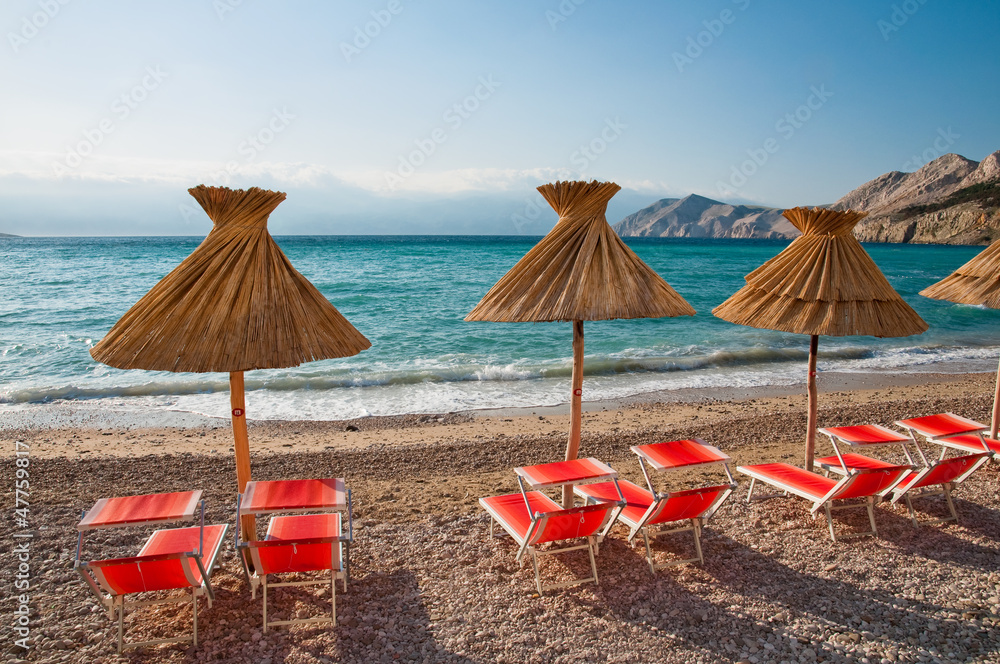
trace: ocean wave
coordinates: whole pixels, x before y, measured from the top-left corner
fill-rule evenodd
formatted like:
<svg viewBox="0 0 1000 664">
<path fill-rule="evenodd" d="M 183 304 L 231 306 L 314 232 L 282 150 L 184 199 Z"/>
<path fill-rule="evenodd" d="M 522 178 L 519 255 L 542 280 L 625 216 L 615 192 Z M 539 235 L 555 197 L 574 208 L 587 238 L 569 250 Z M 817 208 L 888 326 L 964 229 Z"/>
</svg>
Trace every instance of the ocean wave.
<svg viewBox="0 0 1000 664">
<path fill-rule="evenodd" d="M 415 361 L 393 368 L 378 363 L 364 370 L 339 367 L 327 370 L 309 367 L 248 373 L 245 384 L 247 392 L 261 391 L 274 393 L 323 392 L 348 388 L 398 388 L 426 384 L 506 383 L 523 385 L 524 381 L 568 380 L 572 372 L 571 362 L 564 358 L 541 362 L 524 360 L 504 364 L 472 361 L 470 357 L 453 355 L 433 360 Z M 44 403 L 59 400 L 87 400 L 121 397 L 179 396 L 228 392 L 230 382 L 219 374 L 208 375 L 110 371 L 98 366 L 87 379 L 78 376 L 69 385 L 27 385 L 0 392 L 0 403 Z M 670 375 L 741 369 L 767 368 L 782 364 L 798 366 L 808 358 L 805 349 L 754 347 L 697 354 L 688 350 L 676 356 L 618 354 L 606 356 L 596 355 L 585 358 L 585 376 L 592 378 L 622 376 L 631 374 Z M 886 369 L 993 357 L 997 349 L 933 347 L 877 350 L 858 346 L 847 346 L 820 350 L 821 369 L 840 371 Z M 136 382 L 126 382 L 131 375 Z"/>
</svg>

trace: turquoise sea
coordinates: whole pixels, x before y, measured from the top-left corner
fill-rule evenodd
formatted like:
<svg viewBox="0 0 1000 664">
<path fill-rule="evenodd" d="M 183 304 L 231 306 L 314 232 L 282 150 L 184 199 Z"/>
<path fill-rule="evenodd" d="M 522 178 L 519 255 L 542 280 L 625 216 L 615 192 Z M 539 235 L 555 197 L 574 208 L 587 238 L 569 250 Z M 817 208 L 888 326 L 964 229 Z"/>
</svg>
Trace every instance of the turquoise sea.
<svg viewBox="0 0 1000 664">
<path fill-rule="evenodd" d="M 278 236 L 276 240 L 294 264 L 373 343 L 372 348 L 352 358 L 314 362 L 290 369 L 247 372 L 248 414 L 253 419 L 341 419 L 361 416 L 559 404 L 568 399 L 571 358 L 570 323 L 509 324 L 463 322 L 463 318 L 485 293 L 538 239 L 533 237 L 435 236 Z M 224 417 L 229 413 L 227 375 L 121 371 L 95 362 L 87 352 L 131 305 L 200 243 L 197 237 L 106 237 L 98 238 L 1 238 L 0 254 L 0 417 L 61 408 L 140 413 L 177 411 Z M 697 317 L 586 323 L 586 400 L 603 400 L 653 391 L 705 387 L 797 384 L 804 380 L 808 337 L 736 326 L 713 317 L 710 310 L 742 286 L 744 276 L 786 246 L 786 241 L 729 241 L 685 239 L 630 239 L 627 243 L 697 309 Z M 931 326 L 925 334 L 903 339 L 823 338 L 820 344 L 820 371 L 856 372 L 994 371 L 1000 351 L 1000 312 L 930 300 L 916 294 L 974 256 L 982 248 L 917 245 L 865 245 L 889 281 Z"/>
</svg>

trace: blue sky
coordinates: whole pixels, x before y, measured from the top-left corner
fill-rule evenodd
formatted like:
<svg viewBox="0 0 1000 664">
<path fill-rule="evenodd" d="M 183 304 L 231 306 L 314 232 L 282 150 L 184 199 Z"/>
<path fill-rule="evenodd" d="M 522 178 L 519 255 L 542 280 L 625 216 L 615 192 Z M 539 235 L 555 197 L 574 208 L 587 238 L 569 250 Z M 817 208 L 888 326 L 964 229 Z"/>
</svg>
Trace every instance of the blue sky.
<svg viewBox="0 0 1000 664">
<path fill-rule="evenodd" d="M 674 0 L 663 2 L 572 0 L 484 2 L 386 0 L 349 2 L 234 0 L 180 0 L 138 3 L 67 0 L 7 0 L 0 11 L 0 74 L 5 92 L 0 137 L 0 231 L 28 235 L 90 234 L 204 234 L 209 226 L 185 190 L 199 183 L 270 187 L 290 193 L 270 224 L 275 233 L 444 232 L 545 232 L 555 219 L 533 187 L 557 179 L 613 179 L 625 188 L 608 209 L 610 222 L 660 198 L 697 193 L 718 199 L 782 206 L 829 203 L 862 183 L 889 170 L 911 170 L 947 151 L 978 160 L 1000 148 L 997 122 L 1000 3 L 932 0 L 769 3 L 762 0 Z"/>
</svg>

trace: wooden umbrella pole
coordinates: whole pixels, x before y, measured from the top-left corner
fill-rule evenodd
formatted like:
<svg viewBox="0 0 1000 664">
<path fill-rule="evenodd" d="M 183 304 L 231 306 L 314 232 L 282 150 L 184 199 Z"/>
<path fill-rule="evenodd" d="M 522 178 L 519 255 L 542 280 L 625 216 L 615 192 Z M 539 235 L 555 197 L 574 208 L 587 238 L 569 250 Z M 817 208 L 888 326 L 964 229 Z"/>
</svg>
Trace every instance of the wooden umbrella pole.
<svg viewBox="0 0 1000 664">
<path fill-rule="evenodd" d="M 997 382 L 993 407 L 990 434 L 990 438 L 995 439 L 997 438 L 998 430 L 998 426 L 1000 426 L 1000 366 L 998 366 Z"/>
<path fill-rule="evenodd" d="M 251 478 L 251 471 L 246 418 L 244 376 L 242 371 L 230 372 L 231 409 L 238 490 L 242 494 Z M 241 522 L 243 541 L 251 541 L 256 540 L 255 520 L 253 516 L 244 516 Z"/>
<path fill-rule="evenodd" d="M 584 360 L 584 329 L 582 320 L 574 320 L 573 325 L 573 358 L 572 381 L 571 416 L 570 434 L 566 452 L 566 460 L 576 459 L 578 455 L 582 425 L 582 391 Z M 573 499 L 572 486 L 563 486 L 563 508 L 571 508 Z"/>
<path fill-rule="evenodd" d="M 807 388 L 808 400 L 807 435 L 805 455 L 805 469 L 811 471 L 813 468 L 817 421 L 817 387 L 816 374 L 818 343 L 818 335 L 811 335 L 809 352 Z"/>
</svg>

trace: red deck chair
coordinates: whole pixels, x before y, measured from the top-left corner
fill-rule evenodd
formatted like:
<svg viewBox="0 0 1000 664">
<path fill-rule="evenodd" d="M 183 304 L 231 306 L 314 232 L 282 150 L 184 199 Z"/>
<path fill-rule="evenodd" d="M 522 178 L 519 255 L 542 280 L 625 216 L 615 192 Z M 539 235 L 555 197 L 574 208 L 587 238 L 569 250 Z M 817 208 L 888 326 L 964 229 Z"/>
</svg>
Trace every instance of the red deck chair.
<svg viewBox="0 0 1000 664">
<path fill-rule="evenodd" d="M 123 649 L 167 643 L 191 641 L 197 647 L 198 623 L 197 599 L 204 594 L 210 608 L 215 597 L 209 579 L 228 527 L 224 524 L 204 526 L 204 502 L 201 501 L 201 526 L 155 530 L 135 557 L 107 559 L 85 562 L 80 560 L 83 532 L 89 530 L 143 524 L 190 520 L 201 491 L 102 499 L 85 514 L 78 527 L 80 531 L 75 568 L 108 612 L 109 618 L 118 622 L 117 646 L 119 654 Z M 193 612 L 193 631 L 191 635 L 132 643 L 124 643 L 124 622 L 127 595 L 183 589 L 181 594 L 164 598 L 127 602 L 132 607 L 191 601 Z"/>
<path fill-rule="evenodd" d="M 955 486 L 966 479 L 989 459 L 990 455 L 984 452 L 979 453 L 949 458 L 943 458 L 921 469 L 911 472 L 897 485 L 888 491 L 892 496 L 891 504 L 897 503 L 901 498 L 905 499 L 913 525 L 918 528 L 919 523 L 912 502 L 913 498 L 926 497 L 943 494 L 951 516 L 923 522 L 929 524 L 959 520 L 952 500 L 951 493 Z M 917 492 L 918 488 L 925 490 Z"/>
<path fill-rule="evenodd" d="M 703 563 L 704 559 L 700 540 L 701 528 L 733 490 L 733 485 L 729 484 L 656 494 L 627 480 L 618 480 L 626 504 L 616 518 L 630 528 L 628 540 L 631 544 L 641 532 L 645 544 L 647 561 L 651 572 L 675 565 L 693 562 Z M 651 528 L 654 536 L 692 531 L 696 557 L 656 564 L 653 559 L 649 536 Z M 590 502 L 618 501 L 618 489 L 611 481 L 574 487 L 574 493 Z M 688 521 L 689 525 L 669 528 L 669 524 L 676 524 Z"/>
<path fill-rule="evenodd" d="M 948 413 L 896 422 L 909 431 L 909 436 L 875 425 L 819 429 L 830 437 L 837 455 L 816 460 L 819 465 L 831 471 L 845 474 L 851 470 L 863 468 L 884 468 L 892 464 L 855 453 L 841 454 L 837 440 L 853 446 L 891 444 L 901 445 L 907 459 L 916 468 L 898 484 L 883 491 L 880 497 L 891 496 L 891 505 L 905 498 L 913 526 L 920 525 L 911 498 L 944 495 L 951 516 L 926 522 L 937 523 L 959 519 L 950 494 L 953 488 L 985 463 L 989 455 L 984 451 L 982 434 L 966 434 L 962 437 L 976 441 L 969 444 L 974 454 L 946 459 L 947 449 L 955 445 L 945 445 L 938 460 L 930 462 L 916 438 L 916 433 L 943 445 L 943 438 L 957 432 L 979 431 L 985 425 Z M 917 452 L 921 467 L 915 464 L 908 448 L 911 443 Z"/>
<path fill-rule="evenodd" d="M 831 511 L 835 509 L 845 509 L 866 506 L 872 531 L 841 536 L 846 537 L 878 535 L 873 512 L 874 498 L 900 483 L 913 467 L 909 465 L 891 466 L 887 468 L 859 469 L 849 471 L 840 481 L 784 463 L 771 463 L 737 467 L 739 471 L 752 478 L 747 499 L 748 503 L 752 498 L 756 482 L 759 481 L 814 502 L 810 510 L 814 518 L 820 509 L 824 509 L 832 541 L 837 542 Z M 854 503 L 831 506 L 832 501 L 863 499 L 863 504 Z"/>
<path fill-rule="evenodd" d="M 275 516 L 271 518 L 265 540 L 246 542 L 238 545 L 252 562 L 253 570 L 245 569 L 251 582 L 252 597 L 256 598 L 256 589 L 259 584 L 263 591 L 263 623 L 265 633 L 270 626 L 325 622 L 336 623 L 336 578 L 344 573 L 342 551 L 344 540 L 341 531 L 341 515 L 337 513 Z M 268 622 L 268 587 L 326 585 L 328 582 L 331 590 L 331 615 Z M 330 572 L 329 581 L 324 577 L 306 580 L 275 582 L 269 580 L 270 575 L 303 572 Z"/>
<path fill-rule="evenodd" d="M 575 585 L 592 581 L 598 583 L 595 554 L 598 543 L 598 533 L 619 504 L 617 501 L 564 509 L 556 502 L 537 490 L 500 496 L 479 498 L 480 505 L 491 515 L 490 536 L 493 536 L 494 523 L 498 523 L 520 545 L 516 559 L 523 566 L 524 552 L 530 552 L 538 591 L 540 595 L 545 590 Z M 588 551 L 591 569 L 591 577 L 546 585 L 541 584 L 538 566 L 538 556 L 569 552 L 584 549 Z M 540 552 L 537 547 L 540 543 L 582 539 L 586 543 L 560 548 L 550 548 Z"/>
</svg>

